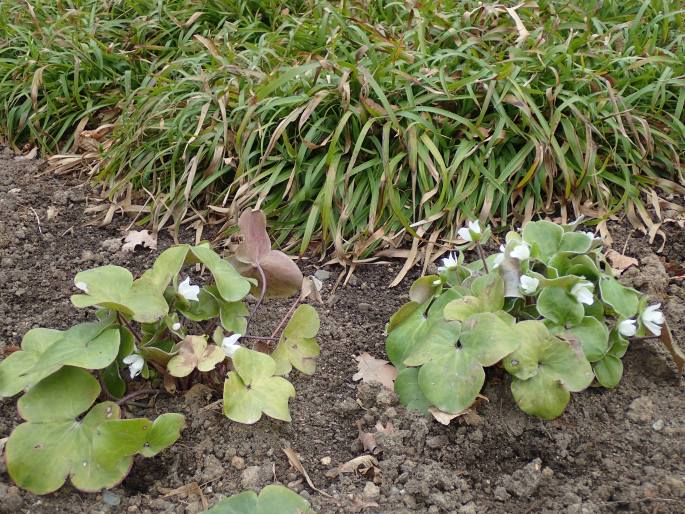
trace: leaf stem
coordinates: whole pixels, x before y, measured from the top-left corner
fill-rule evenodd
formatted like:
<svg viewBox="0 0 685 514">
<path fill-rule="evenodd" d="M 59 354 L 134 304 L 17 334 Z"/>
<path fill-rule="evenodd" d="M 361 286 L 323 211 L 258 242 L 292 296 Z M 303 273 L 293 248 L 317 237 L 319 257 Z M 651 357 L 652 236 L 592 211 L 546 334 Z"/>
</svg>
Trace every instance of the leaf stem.
<svg viewBox="0 0 685 514">
<path fill-rule="evenodd" d="M 119 312 L 117 312 L 117 317 L 120 323 L 121 324 L 125 324 L 128 329 L 134 336 L 137 342 L 140 343 L 142 342 L 142 338 L 126 318 Z"/>
<path fill-rule="evenodd" d="M 260 276 L 261 282 L 261 288 L 260 295 L 254 308 L 248 318 L 245 331 L 247 332 L 247 326 L 248 328 L 253 317 L 260 307 L 263 301 L 266 291 L 267 284 L 265 275 L 262 267 L 257 262 L 256 268 Z"/>
<path fill-rule="evenodd" d="M 481 241 L 477 241 L 476 243 L 479 255 L 483 263 L 486 274 L 489 273 L 489 269 L 486 260 L 485 256 L 484 251 L 480 242 Z"/>
<path fill-rule="evenodd" d="M 281 320 L 271 335 L 271 338 L 275 338 L 283 326 L 286 322 L 291 316 L 294 311 L 301 301 L 301 297 L 299 295 L 289 309 L 285 316 Z"/>
<path fill-rule="evenodd" d="M 160 389 L 145 388 L 140 390 L 135 391 L 123 397 L 117 401 L 117 405 L 121 405 L 126 403 L 131 400 L 138 397 L 150 394 L 157 394 L 163 391 Z"/>
</svg>

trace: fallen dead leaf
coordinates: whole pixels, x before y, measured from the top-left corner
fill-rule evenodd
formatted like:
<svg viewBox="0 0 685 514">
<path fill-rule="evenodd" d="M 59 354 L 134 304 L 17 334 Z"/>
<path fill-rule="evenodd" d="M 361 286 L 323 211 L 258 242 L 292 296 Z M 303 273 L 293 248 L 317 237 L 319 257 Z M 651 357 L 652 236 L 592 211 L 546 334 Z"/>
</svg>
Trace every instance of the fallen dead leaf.
<svg viewBox="0 0 685 514">
<path fill-rule="evenodd" d="M 448 425 L 454 418 L 463 417 L 466 424 L 471 425 L 478 425 L 483 420 L 479 415 L 475 413 L 474 407 L 484 402 L 489 402 L 489 400 L 486 396 L 479 394 L 471 407 L 455 414 L 445 412 L 435 407 L 429 407 L 429 411 L 433 416 L 435 420 L 444 425 Z"/>
<path fill-rule="evenodd" d="M 355 358 L 358 362 L 358 372 L 351 377 L 355 381 L 361 380 L 367 383 L 379 383 L 390 390 L 394 390 L 394 381 L 397 376 L 397 372 L 396 368 L 384 360 L 374 358 L 365 351 L 360 356 Z"/>
<path fill-rule="evenodd" d="M 374 434 L 370 432 L 366 432 L 363 430 L 361 421 L 357 421 L 358 433 L 358 439 L 365 451 L 372 452 L 376 449 L 378 445 Z"/>
<path fill-rule="evenodd" d="M 434 407 L 430 407 L 428 410 L 434 418 L 435 420 L 444 425 L 449 425 L 451 421 L 455 418 L 460 416 L 464 414 L 464 411 L 456 414 L 451 414 L 443 411 Z"/>
<path fill-rule="evenodd" d="M 202 491 L 199 485 L 195 482 L 191 482 L 175 489 L 160 488 L 160 491 L 167 493 L 161 498 L 168 498 L 173 496 L 184 495 L 189 495 L 193 494 L 199 496 L 203 507 L 205 510 L 209 508 L 209 504 Z"/>
<path fill-rule="evenodd" d="M 384 425 L 379 421 L 378 421 L 375 426 L 377 432 L 382 434 L 387 435 L 391 434 L 395 432 L 395 428 L 392 422 L 387 422 L 386 426 L 382 426 Z"/>
<path fill-rule="evenodd" d="M 319 279 L 312 275 L 303 279 L 300 295 L 300 302 L 307 298 L 311 296 L 314 301 L 320 304 L 323 304 L 323 300 L 321 294 L 323 284 Z"/>
<path fill-rule="evenodd" d="M 286 455 L 292 467 L 296 469 L 305 479 L 308 484 L 311 488 L 319 493 L 324 496 L 331 498 L 329 494 L 321 490 L 315 486 L 301 462 L 298 455 L 295 451 L 290 448 L 283 448 L 283 451 Z"/>
<path fill-rule="evenodd" d="M 59 211 L 56 207 L 52 206 L 49 206 L 46 211 L 47 216 L 47 220 L 49 221 L 54 218 L 58 215 Z"/>
<path fill-rule="evenodd" d="M 367 501 L 357 497 L 354 495 L 350 501 L 350 505 L 346 508 L 351 512 L 355 513 L 360 512 L 365 509 L 370 508 L 379 507 L 379 504 L 373 501 Z"/>
<path fill-rule="evenodd" d="M 612 267 L 619 275 L 626 269 L 632 266 L 636 266 L 640 263 L 637 259 L 627 256 L 616 251 L 611 249 L 606 252 L 606 256 L 610 263 Z"/>
<path fill-rule="evenodd" d="M 668 323 L 664 323 L 661 333 L 660 338 L 661 343 L 668 349 L 675 364 L 679 374 L 682 374 L 685 367 L 685 352 L 682 351 L 674 340 Z"/>
<path fill-rule="evenodd" d="M 38 152 L 38 148 L 37 147 L 33 147 L 27 154 L 15 156 L 14 159 L 16 161 L 28 160 L 32 160 L 36 158 Z"/>
<path fill-rule="evenodd" d="M 125 242 L 121 249 L 124 251 L 130 252 L 134 251 L 137 246 L 141 245 L 145 248 L 153 250 L 157 248 L 157 236 L 149 233 L 148 230 L 134 231 L 136 230 L 130 230 L 125 237 Z"/>
<path fill-rule="evenodd" d="M 326 476 L 329 478 L 335 478 L 341 474 L 346 473 L 353 473 L 358 472 L 363 475 L 367 475 L 370 471 L 374 476 L 380 476 L 380 470 L 378 466 L 378 462 L 376 458 L 370 455 L 361 455 L 350 460 L 341 465 L 326 472 Z"/>
</svg>

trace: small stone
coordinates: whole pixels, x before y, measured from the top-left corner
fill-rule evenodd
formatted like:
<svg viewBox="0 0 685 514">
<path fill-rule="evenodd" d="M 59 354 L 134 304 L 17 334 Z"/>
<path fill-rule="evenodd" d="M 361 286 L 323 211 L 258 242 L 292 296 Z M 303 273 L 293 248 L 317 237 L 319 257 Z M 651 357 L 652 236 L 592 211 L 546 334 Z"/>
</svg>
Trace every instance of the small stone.
<svg viewBox="0 0 685 514">
<path fill-rule="evenodd" d="M 244 489 L 259 489 L 272 481 L 273 477 L 273 469 L 272 464 L 268 463 L 261 466 L 250 466 L 244 469 L 241 475 L 241 483 Z"/>
<path fill-rule="evenodd" d="M 241 470 L 245 468 L 245 461 L 242 457 L 235 455 L 237 456 L 232 457 L 231 462 L 231 466 L 237 470 Z"/>
<path fill-rule="evenodd" d="M 321 459 L 320 461 L 322 465 L 326 466 L 330 465 L 332 460 L 330 456 L 326 456 L 322 458 Z"/>
<path fill-rule="evenodd" d="M 84 250 L 81 255 L 81 260 L 85 262 L 92 261 L 96 258 L 93 252 L 88 250 Z"/>
<path fill-rule="evenodd" d="M 331 273 L 329 271 L 322 269 L 318 269 L 314 274 L 314 276 L 318 279 L 323 282 L 327 280 L 331 277 Z"/>
<path fill-rule="evenodd" d="M 118 506 L 121 502 L 121 497 L 117 494 L 113 492 L 109 491 L 104 491 L 102 494 L 102 499 L 105 504 L 112 506 Z"/>
<path fill-rule="evenodd" d="M 664 428 L 665 424 L 664 420 L 663 419 L 659 419 L 652 424 L 652 428 L 656 431 L 660 431 Z"/>
<path fill-rule="evenodd" d="M 382 406 L 390 406 L 394 405 L 398 403 L 398 398 L 395 392 L 386 388 L 382 388 L 378 393 L 376 397 L 376 404 Z"/>
<path fill-rule="evenodd" d="M 641 396 L 632 401 L 628 408 L 627 417 L 634 422 L 649 422 L 654 417 L 655 407 L 653 401 L 647 396 Z"/>
<path fill-rule="evenodd" d="M 511 497 L 510 495 L 503 486 L 497 486 L 494 491 L 494 496 L 496 500 L 503 502 L 507 500 Z"/>
<path fill-rule="evenodd" d="M 429 448 L 435 449 L 444 447 L 449 444 L 449 438 L 445 435 L 435 435 L 437 436 L 432 436 L 426 439 L 426 443 Z"/>
<path fill-rule="evenodd" d="M 476 514 L 477 512 L 476 504 L 472 501 L 462 506 L 461 506 L 458 511 L 459 514 Z"/>
<path fill-rule="evenodd" d="M 366 313 L 370 312 L 372 309 L 372 308 L 371 304 L 363 302 L 362 302 L 358 304 L 358 308 L 359 312 Z"/>
<path fill-rule="evenodd" d="M 353 286 L 357 286 L 359 282 L 359 279 L 354 275 L 353 275 L 349 278 L 348 283 L 349 285 Z"/>
<path fill-rule="evenodd" d="M 380 489 L 377 485 L 372 482 L 367 482 L 364 488 L 362 495 L 365 499 L 370 500 L 377 499 L 380 495 Z"/>
<path fill-rule="evenodd" d="M 101 242 L 100 246 L 105 250 L 112 253 L 119 251 L 122 245 L 122 238 L 111 238 L 105 240 Z"/>
</svg>

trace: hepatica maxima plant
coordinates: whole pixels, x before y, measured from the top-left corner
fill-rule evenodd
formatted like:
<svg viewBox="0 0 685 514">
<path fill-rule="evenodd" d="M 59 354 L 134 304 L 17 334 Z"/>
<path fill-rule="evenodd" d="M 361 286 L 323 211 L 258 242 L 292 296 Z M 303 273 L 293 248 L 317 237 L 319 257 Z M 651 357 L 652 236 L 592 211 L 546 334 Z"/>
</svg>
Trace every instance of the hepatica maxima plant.
<svg viewBox="0 0 685 514">
<path fill-rule="evenodd" d="M 399 371 L 395 387 L 402 402 L 409 407 L 424 411 L 433 408 L 452 414 L 462 412 L 474 403 L 484 383 L 486 367 L 500 364 L 512 376 L 511 390 L 517 404 L 524 412 L 545 419 L 553 419 L 563 412 L 570 399 L 570 394 L 585 389 L 595 381 L 606 388 L 617 387 L 623 372 L 622 358 L 628 347 L 628 338 L 635 336 L 659 336 L 665 320 L 658 305 L 648 306 L 645 295 L 618 283 L 603 255 L 601 242 L 590 233 L 576 230 L 578 224 L 560 225 L 547 221 L 528 222 L 520 232 L 510 231 L 498 253 L 486 257 L 482 245 L 491 234 L 474 221 L 458 232 L 468 243 L 443 260 L 438 274 L 420 278 L 411 286 L 410 299 L 391 319 L 387 327 L 387 353 Z M 466 264 L 462 250 L 476 249 L 480 258 Z"/>
<path fill-rule="evenodd" d="M 18 401 L 19 414 L 26 421 L 14 430 L 5 444 L 8 473 L 18 485 L 39 495 L 58 490 L 69 477 L 74 486 L 87 492 L 115 486 L 127 475 L 135 455 L 152 456 L 177 441 L 185 422 L 183 415 L 167 412 L 153 421 L 125 416 L 126 406 L 133 398 L 162 391 L 133 383 L 155 379 L 170 393 L 200 383 L 223 386 L 224 415 L 237 422 L 254 423 L 264 414 L 280 420 L 291 421 L 287 403 L 296 392 L 286 377 L 293 367 L 307 374 L 313 374 L 319 349 L 316 339 L 320 321 L 314 308 L 301 302 L 312 288 L 293 261 L 280 252 L 272 250 L 262 212 L 246 211 L 239 220 L 243 239 L 229 263 L 206 244 L 174 246 L 161 253 L 151 268 L 136 279 L 123 267 L 109 265 L 77 273 L 73 283 L 81 291 L 70 299 L 77 308 L 93 308 L 97 320 L 76 325 L 65 331 L 36 327 L 25 334 L 20 349 L 0 363 L 0 396 L 7 397 L 26 391 Z M 264 299 L 299 294 L 296 300 L 270 336 L 248 336 L 249 327 Z M 253 310 L 248 309 L 245 299 L 251 291 L 258 299 Z M 188 272 L 192 267 L 205 270 L 200 279 L 189 278 Z M 106 400 L 95 403 L 101 395 Z"/>
</svg>

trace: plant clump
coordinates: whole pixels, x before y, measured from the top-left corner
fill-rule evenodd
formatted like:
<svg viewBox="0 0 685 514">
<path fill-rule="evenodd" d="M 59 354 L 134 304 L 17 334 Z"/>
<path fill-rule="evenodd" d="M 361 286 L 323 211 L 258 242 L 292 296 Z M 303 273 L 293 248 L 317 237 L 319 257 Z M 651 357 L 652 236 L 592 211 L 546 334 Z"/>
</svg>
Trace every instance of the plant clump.
<svg viewBox="0 0 685 514">
<path fill-rule="evenodd" d="M 491 234 L 474 221 L 458 233 L 466 243 L 442 261 L 437 274 L 420 278 L 410 287 L 410 302 L 402 306 L 388 322 L 386 347 L 389 358 L 399 370 L 395 385 L 400 401 L 410 408 L 426 412 L 431 408 L 455 415 L 470 407 L 478 397 L 486 377 L 485 368 L 500 364 L 511 377 L 511 391 L 518 406 L 526 413 L 545 419 L 552 419 L 562 414 L 573 392 L 580 392 L 595 382 L 607 388 L 616 388 L 623 374 L 622 359 L 632 337 L 657 337 L 667 330 L 659 305 L 649 305 L 645 295 L 619 283 L 605 258 L 600 240 L 591 233 L 577 230 L 578 223 L 561 225 L 546 220 L 526 223 L 521 231 L 509 231 L 499 252 L 486 257 L 483 244 Z M 467 264 L 462 250 L 475 249 L 480 257 Z"/>
</svg>

